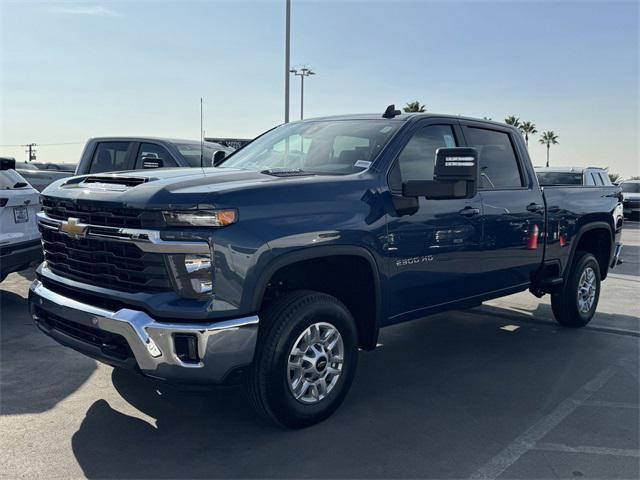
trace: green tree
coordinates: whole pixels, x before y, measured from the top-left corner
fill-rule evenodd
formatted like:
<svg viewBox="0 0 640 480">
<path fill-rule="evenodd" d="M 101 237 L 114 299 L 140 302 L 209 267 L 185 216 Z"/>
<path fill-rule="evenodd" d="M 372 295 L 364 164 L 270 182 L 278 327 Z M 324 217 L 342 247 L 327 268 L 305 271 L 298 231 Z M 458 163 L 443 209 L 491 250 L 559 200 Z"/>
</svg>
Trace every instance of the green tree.
<svg viewBox="0 0 640 480">
<path fill-rule="evenodd" d="M 623 180 L 621 175 L 618 173 L 613 173 L 609 172 L 608 175 L 610 180 L 612 184 L 617 184 Z"/>
<path fill-rule="evenodd" d="M 558 144 L 558 136 L 552 131 L 546 131 L 542 133 L 542 134 L 539 140 L 540 144 L 546 145 L 547 150 L 547 154 L 546 167 L 549 167 L 549 156 L 550 146 L 554 144 Z"/>
<path fill-rule="evenodd" d="M 426 107 L 425 105 L 421 105 L 419 101 L 415 101 L 413 102 L 407 103 L 405 107 L 403 109 L 405 113 L 421 113 L 426 111 Z"/>
<path fill-rule="evenodd" d="M 512 115 L 507 117 L 504 120 L 506 124 L 511 125 L 517 128 L 520 128 L 521 123 L 519 117 L 516 117 Z"/>
<path fill-rule="evenodd" d="M 538 132 L 534 123 L 527 121 L 521 124 L 519 128 L 523 134 L 525 138 L 526 145 L 528 146 L 529 135 L 533 136 L 534 134 L 538 133 Z"/>
</svg>

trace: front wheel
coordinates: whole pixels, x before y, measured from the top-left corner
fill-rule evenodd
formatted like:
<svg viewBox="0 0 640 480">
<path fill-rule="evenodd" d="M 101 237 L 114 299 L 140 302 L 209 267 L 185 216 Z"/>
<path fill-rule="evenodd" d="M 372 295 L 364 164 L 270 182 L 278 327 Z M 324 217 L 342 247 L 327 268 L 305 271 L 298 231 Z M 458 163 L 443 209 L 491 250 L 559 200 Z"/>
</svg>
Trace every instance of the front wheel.
<svg viewBox="0 0 640 480">
<path fill-rule="evenodd" d="M 592 254 L 585 252 L 577 252 L 576 256 L 565 283 L 560 293 L 553 294 L 551 298 L 552 309 L 556 321 L 564 326 L 576 328 L 585 326 L 594 317 L 600 294 L 600 270 L 598 262 Z"/>
<path fill-rule="evenodd" d="M 259 339 L 253 364 L 246 378 L 245 385 L 250 402 L 259 415 L 271 422 L 293 428 L 305 427 L 323 420 L 332 414 L 343 401 L 350 387 L 356 370 L 358 355 L 356 325 L 348 310 L 338 299 L 322 293 L 310 291 L 298 291 L 286 295 L 275 302 L 261 314 Z"/>
</svg>

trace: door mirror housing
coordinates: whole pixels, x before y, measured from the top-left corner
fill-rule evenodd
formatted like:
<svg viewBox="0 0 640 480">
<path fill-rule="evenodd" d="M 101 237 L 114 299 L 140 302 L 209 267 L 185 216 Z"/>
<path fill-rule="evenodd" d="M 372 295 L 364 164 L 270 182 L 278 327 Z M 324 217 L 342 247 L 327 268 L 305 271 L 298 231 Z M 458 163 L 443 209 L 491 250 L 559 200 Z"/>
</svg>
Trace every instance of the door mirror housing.
<svg viewBox="0 0 640 480">
<path fill-rule="evenodd" d="M 476 148 L 458 147 L 456 148 L 439 148 L 436 152 L 434 175 L 434 180 L 418 180 L 403 182 L 403 195 L 407 197 L 425 197 L 429 199 L 461 199 L 474 197 L 477 192 L 478 160 L 478 154 Z"/>
<path fill-rule="evenodd" d="M 216 167 L 225 159 L 227 155 L 225 151 L 221 150 L 218 151 L 217 150 L 213 156 L 213 166 Z"/>
</svg>

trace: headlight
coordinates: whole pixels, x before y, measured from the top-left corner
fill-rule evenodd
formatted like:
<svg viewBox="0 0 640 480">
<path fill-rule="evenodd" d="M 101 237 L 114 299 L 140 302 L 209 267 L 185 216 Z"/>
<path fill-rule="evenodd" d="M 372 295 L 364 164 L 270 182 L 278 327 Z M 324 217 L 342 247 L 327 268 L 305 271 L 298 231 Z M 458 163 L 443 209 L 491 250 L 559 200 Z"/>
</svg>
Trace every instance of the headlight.
<svg viewBox="0 0 640 480">
<path fill-rule="evenodd" d="M 213 274 L 211 257 L 208 255 L 194 254 L 178 255 L 168 255 L 168 260 L 174 284 L 179 294 L 184 297 L 204 300 L 210 298 L 213 292 Z"/>
<path fill-rule="evenodd" d="M 162 213 L 168 226 L 182 226 L 205 227 L 223 227 L 235 223 L 238 217 L 236 209 L 227 209 L 223 210 L 204 210 L 182 211 L 166 211 Z"/>
</svg>

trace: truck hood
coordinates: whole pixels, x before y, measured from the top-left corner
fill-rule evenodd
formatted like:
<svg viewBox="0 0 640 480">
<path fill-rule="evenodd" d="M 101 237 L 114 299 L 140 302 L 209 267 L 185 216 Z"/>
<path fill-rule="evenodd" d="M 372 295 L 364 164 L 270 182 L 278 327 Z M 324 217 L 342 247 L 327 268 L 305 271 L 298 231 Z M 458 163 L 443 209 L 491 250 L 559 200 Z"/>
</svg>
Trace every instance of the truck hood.
<svg viewBox="0 0 640 480">
<path fill-rule="evenodd" d="M 302 175 L 275 174 L 229 168 L 176 168 L 174 169 L 142 170 L 113 173 L 87 175 L 69 178 L 55 182 L 43 191 L 42 195 L 82 202 L 102 202 L 128 208 L 160 209 L 176 206 L 183 208 L 193 208 L 205 204 L 209 207 L 219 194 L 274 184 L 306 182 L 310 180 L 318 181 L 319 176 L 308 174 Z"/>
</svg>

